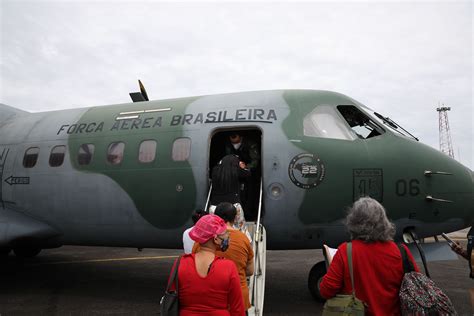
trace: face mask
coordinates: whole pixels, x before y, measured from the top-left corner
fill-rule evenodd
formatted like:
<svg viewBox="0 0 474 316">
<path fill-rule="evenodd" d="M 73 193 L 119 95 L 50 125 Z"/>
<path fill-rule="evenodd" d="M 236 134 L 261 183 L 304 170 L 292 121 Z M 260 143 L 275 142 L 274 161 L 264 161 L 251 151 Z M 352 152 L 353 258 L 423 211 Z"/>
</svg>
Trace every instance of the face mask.
<svg viewBox="0 0 474 316">
<path fill-rule="evenodd" d="M 236 144 L 232 144 L 235 150 L 238 150 L 240 148 L 241 144 L 242 143 L 238 143 Z"/>
<path fill-rule="evenodd" d="M 220 249 L 223 253 L 224 252 L 229 248 L 230 236 L 229 238 L 223 239 L 221 239 Z"/>
</svg>

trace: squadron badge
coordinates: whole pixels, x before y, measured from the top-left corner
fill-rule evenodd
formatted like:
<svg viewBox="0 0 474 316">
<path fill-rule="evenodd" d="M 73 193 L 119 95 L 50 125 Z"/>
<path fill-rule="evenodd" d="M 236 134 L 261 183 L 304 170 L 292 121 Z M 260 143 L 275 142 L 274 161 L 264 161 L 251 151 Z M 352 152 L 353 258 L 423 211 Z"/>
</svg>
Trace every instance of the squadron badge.
<svg viewBox="0 0 474 316">
<path fill-rule="evenodd" d="M 301 153 L 293 158 L 290 163 L 288 169 L 289 176 L 292 182 L 297 186 L 304 189 L 310 189 L 315 187 L 319 185 L 323 180 L 325 176 L 325 168 L 320 159 L 316 156 L 312 154 L 308 153 Z"/>
</svg>

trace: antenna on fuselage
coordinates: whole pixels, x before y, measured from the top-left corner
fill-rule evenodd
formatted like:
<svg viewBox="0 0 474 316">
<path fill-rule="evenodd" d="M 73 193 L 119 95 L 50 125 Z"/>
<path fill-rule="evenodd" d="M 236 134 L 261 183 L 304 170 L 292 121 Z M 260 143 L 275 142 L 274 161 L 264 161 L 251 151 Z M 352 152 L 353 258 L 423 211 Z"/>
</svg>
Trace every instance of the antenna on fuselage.
<svg viewBox="0 0 474 316">
<path fill-rule="evenodd" d="M 140 88 L 140 92 L 133 92 L 129 93 L 130 96 L 133 102 L 138 102 L 149 101 L 149 99 L 146 91 L 144 86 L 141 81 L 142 80 L 138 80 L 139 86 Z"/>
</svg>

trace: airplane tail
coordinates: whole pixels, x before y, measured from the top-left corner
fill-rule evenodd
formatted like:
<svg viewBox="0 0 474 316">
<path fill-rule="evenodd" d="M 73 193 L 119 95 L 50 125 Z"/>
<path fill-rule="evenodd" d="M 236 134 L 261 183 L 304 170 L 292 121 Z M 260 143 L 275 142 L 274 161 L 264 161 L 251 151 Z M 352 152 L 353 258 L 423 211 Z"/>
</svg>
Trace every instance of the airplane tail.
<svg viewBox="0 0 474 316">
<path fill-rule="evenodd" d="M 29 112 L 19 109 L 0 103 L 0 122 L 2 122 L 12 118 L 16 116 L 20 116 L 28 114 Z"/>
</svg>

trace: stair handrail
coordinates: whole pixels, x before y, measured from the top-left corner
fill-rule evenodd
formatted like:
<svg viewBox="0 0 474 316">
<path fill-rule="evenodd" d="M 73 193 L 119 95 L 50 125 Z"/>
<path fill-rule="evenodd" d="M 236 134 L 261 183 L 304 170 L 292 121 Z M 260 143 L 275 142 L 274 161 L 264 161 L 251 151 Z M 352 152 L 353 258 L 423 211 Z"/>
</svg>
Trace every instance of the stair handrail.
<svg viewBox="0 0 474 316">
<path fill-rule="evenodd" d="M 258 292 L 258 287 L 257 278 L 261 273 L 261 265 L 258 254 L 259 254 L 259 243 L 261 231 L 260 224 L 261 226 L 261 219 L 262 199 L 262 195 L 263 179 L 261 179 L 260 184 L 259 204 L 257 222 L 255 229 L 253 238 L 255 245 L 254 254 L 255 252 L 254 259 L 254 266 L 255 268 L 253 278 L 253 290 L 252 301 L 255 311 L 255 315 L 260 315 L 261 312 L 258 307 L 255 300 L 257 296 Z"/>
<path fill-rule="evenodd" d="M 211 182 L 207 198 L 204 211 L 206 213 L 208 213 L 208 205 L 209 203 L 212 190 L 212 180 Z"/>
</svg>

